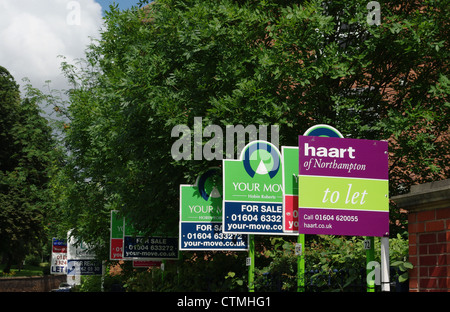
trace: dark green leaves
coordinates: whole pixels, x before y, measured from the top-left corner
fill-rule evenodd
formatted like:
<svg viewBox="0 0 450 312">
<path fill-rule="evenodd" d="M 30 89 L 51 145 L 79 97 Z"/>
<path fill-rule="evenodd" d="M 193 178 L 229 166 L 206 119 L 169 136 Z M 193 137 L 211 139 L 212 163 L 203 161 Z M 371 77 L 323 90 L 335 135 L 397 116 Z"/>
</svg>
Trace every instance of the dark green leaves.
<svg viewBox="0 0 450 312">
<path fill-rule="evenodd" d="M 173 126 L 185 125 L 192 131 L 195 117 L 203 117 L 203 129 L 209 125 L 217 125 L 225 129 L 225 125 L 280 125 L 280 145 L 297 145 L 297 136 L 314 124 L 326 123 L 336 127 L 347 137 L 386 140 L 390 143 L 390 194 L 396 194 L 414 183 L 447 177 L 449 148 L 448 59 L 448 10 L 443 9 L 445 1 L 428 1 L 418 4 L 407 1 L 381 4 L 381 20 L 379 25 L 368 25 L 366 1 L 303 1 L 296 3 L 288 1 L 189 1 L 163 0 L 154 2 L 143 10 L 135 8 L 124 12 L 112 7 L 105 17 L 105 28 L 99 41 L 86 51 L 86 65 L 75 70 L 66 65 L 68 78 L 72 79 L 74 88 L 70 93 L 70 126 L 67 130 L 67 146 L 70 151 L 71 181 L 93 189 L 80 189 L 92 200 L 101 200 L 91 205 L 106 210 L 115 206 L 134 221 L 139 228 L 150 233 L 161 227 L 168 233 L 177 233 L 178 203 L 178 188 L 180 183 L 193 183 L 199 173 L 211 166 L 221 165 L 220 160 L 174 160 L 169 153 L 176 138 L 170 137 Z"/>
</svg>

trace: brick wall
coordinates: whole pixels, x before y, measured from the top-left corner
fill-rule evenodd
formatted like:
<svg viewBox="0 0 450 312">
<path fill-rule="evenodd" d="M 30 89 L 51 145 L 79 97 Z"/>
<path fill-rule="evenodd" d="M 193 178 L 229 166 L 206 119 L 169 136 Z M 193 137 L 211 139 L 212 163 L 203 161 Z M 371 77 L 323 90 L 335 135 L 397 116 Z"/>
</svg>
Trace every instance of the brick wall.
<svg viewBox="0 0 450 312">
<path fill-rule="evenodd" d="M 68 279 L 66 275 L 46 275 L 42 277 L 18 277 L 0 278 L 0 292 L 47 292 L 53 289 L 57 289 L 60 283 L 64 282 Z"/>
<path fill-rule="evenodd" d="M 448 208 L 436 209 L 426 211 L 414 212 L 409 214 L 409 260 L 414 265 L 414 269 L 410 273 L 410 291 L 450 291 L 450 205 Z"/>
<path fill-rule="evenodd" d="M 450 292 L 450 180 L 444 180 L 415 186 L 411 188 L 411 193 L 392 198 L 401 208 L 408 210 L 409 252 L 409 261 L 415 266 L 410 272 L 410 277 L 409 288 L 411 292 Z"/>
</svg>

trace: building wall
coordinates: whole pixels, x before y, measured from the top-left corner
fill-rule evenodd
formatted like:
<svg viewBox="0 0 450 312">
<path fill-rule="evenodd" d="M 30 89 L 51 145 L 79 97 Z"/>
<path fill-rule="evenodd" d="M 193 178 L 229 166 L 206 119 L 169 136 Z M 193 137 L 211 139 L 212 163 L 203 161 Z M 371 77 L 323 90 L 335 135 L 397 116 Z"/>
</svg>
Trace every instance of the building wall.
<svg viewBox="0 0 450 312">
<path fill-rule="evenodd" d="M 409 260 L 414 266 L 410 273 L 410 291 L 450 291 L 450 204 L 447 208 L 435 209 L 410 213 L 408 218 L 409 222 Z"/>
<path fill-rule="evenodd" d="M 40 277 L 18 277 L 0 278 L 0 292 L 47 292 L 53 289 L 57 289 L 61 283 L 65 282 L 67 279 L 67 275 L 47 275 Z"/>
<path fill-rule="evenodd" d="M 409 288 L 411 292 L 450 292 L 450 180 L 445 180 L 426 184 L 414 186 L 409 194 L 398 196 L 392 198 L 400 207 L 408 210 L 409 252 L 409 260 L 415 267 L 410 271 Z"/>
</svg>

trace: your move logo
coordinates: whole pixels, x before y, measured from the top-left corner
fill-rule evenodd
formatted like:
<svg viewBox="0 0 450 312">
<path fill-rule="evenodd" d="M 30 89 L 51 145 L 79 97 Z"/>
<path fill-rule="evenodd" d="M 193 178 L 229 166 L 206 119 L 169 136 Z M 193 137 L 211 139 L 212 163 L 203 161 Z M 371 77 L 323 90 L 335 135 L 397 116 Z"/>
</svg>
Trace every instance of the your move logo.
<svg viewBox="0 0 450 312">
<path fill-rule="evenodd" d="M 246 171 L 250 177 L 254 177 L 256 173 L 260 175 L 268 174 L 271 179 L 277 174 L 280 167 L 280 156 L 278 151 L 269 144 L 265 142 L 261 142 L 257 141 L 248 145 L 247 149 L 244 151 L 243 164 Z"/>
<path fill-rule="evenodd" d="M 209 169 L 203 174 L 197 178 L 196 184 L 198 188 L 200 194 L 202 198 L 207 202 L 210 197 L 211 199 L 218 198 L 221 200 L 222 196 L 220 192 L 221 186 L 218 188 L 217 186 L 218 182 L 216 178 L 221 178 L 221 169 L 217 167 Z"/>
</svg>

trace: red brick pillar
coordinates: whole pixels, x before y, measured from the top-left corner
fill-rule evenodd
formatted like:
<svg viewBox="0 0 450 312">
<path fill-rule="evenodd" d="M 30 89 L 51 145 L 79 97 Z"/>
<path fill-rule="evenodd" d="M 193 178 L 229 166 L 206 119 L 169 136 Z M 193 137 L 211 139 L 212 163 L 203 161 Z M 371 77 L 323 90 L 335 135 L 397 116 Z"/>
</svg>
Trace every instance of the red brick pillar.
<svg viewBox="0 0 450 312">
<path fill-rule="evenodd" d="M 411 292 L 431 292 L 435 291 L 442 292 L 450 292 L 450 179 L 446 180 L 411 186 L 411 192 L 407 194 L 398 196 L 392 198 L 400 208 L 408 210 L 409 252 L 409 261 L 415 266 L 410 272 L 410 277 L 409 288 Z"/>
</svg>

